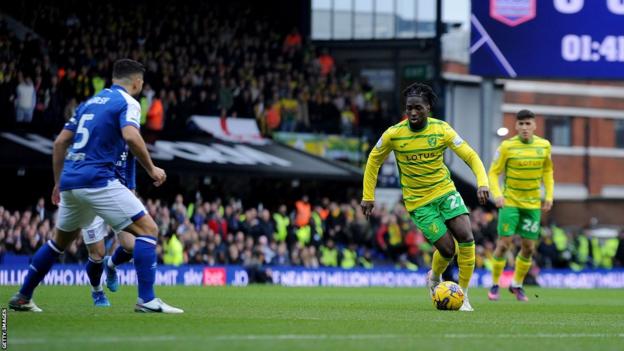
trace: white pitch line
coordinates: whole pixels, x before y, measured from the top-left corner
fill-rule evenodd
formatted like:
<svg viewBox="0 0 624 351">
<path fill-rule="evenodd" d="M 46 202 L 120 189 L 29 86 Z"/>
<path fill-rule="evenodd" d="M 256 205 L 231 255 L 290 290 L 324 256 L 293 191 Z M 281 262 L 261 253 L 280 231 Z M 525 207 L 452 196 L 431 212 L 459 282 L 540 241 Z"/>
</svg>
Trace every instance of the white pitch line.
<svg viewBox="0 0 624 351">
<path fill-rule="evenodd" d="M 342 335 L 320 334 L 284 334 L 280 335 L 229 335 L 215 336 L 214 339 L 219 340 L 320 340 L 355 340 L 378 339 L 383 339 L 390 338 L 394 339 L 399 338 L 412 337 L 411 335 L 389 334 L 362 334 Z"/>
<path fill-rule="evenodd" d="M 114 343 L 137 342 L 156 342 L 177 341 L 189 338 L 184 338 L 173 335 L 169 335 L 165 336 L 140 336 L 118 337 L 90 337 L 74 338 L 48 339 L 41 338 L 27 339 L 22 339 L 18 338 L 16 339 L 9 337 L 8 342 L 10 344 L 18 344 L 22 345 L 33 344 L 49 344 L 54 343 L 58 344 L 71 343 Z"/>
<path fill-rule="evenodd" d="M 614 337 L 624 338 L 624 334 L 617 334 L 595 333 L 526 333 L 524 334 L 449 334 L 441 337 L 452 338 L 524 338 L 528 339 L 535 338 L 607 338 Z"/>
<path fill-rule="evenodd" d="M 29 339 L 15 339 L 9 338 L 8 343 L 18 345 L 47 344 L 86 343 L 106 343 L 111 344 L 135 342 L 152 343 L 186 341 L 263 341 L 308 340 L 364 340 L 387 339 L 421 339 L 425 338 L 446 339 L 460 339 L 483 338 L 502 339 L 500 338 L 545 339 L 582 338 L 624 338 L 624 333 L 617 334 L 597 333 L 539 333 L 503 334 L 462 333 L 456 334 L 350 334 L 342 335 L 320 334 L 244 334 L 201 336 L 178 336 L 172 335 L 166 336 L 136 337 L 132 336 L 126 337 L 94 337 L 50 339 L 39 338 Z"/>
</svg>

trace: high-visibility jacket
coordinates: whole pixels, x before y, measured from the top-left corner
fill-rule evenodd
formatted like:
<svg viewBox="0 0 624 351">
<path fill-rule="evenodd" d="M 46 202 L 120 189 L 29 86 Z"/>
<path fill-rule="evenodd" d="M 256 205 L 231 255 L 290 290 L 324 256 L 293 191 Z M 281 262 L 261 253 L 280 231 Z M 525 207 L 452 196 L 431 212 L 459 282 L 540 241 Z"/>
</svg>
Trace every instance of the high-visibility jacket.
<svg viewBox="0 0 624 351">
<path fill-rule="evenodd" d="M 619 242 L 618 242 L 617 238 L 611 238 L 606 240 L 601 244 L 599 238 L 592 238 L 592 250 L 594 267 L 598 268 L 602 268 L 611 269 L 613 266 L 613 257 L 615 256 Z"/>
<path fill-rule="evenodd" d="M 323 224 L 322 218 L 321 218 L 320 214 L 315 211 L 315 212 L 312 213 L 312 221 L 314 226 L 315 232 L 319 237 L 320 238 L 322 238 L 324 233 Z"/>
<path fill-rule="evenodd" d="M 577 259 L 578 264 L 585 266 L 587 263 L 589 259 L 590 250 L 589 241 L 587 237 L 583 235 L 580 235 L 577 239 L 576 257 Z"/>
<path fill-rule="evenodd" d="M 94 94 L 96 94 L 105 88 L 106 80 L 99 76 L 94 76 L 91 81 L 94 92 Z"/>
<path fill-rule="evenodd" d="M 147 114 L 146 121 L 146 127 L 151 130 L 156 131 L 162 131 L 164 124 L 164 108 L 162 102 L 159 98 L 154 98 Z"/>
<path fill-rule="evenodd" d="M 163 250 L 164 252 L 163 257 L 163 261 L 165 265 L 171 265 L 178 266 L 184 263 L 184 255 L 183 246 L 175 234 L 168 241 L 163 242 Z"/>
<path fill-rule="evenodd" d="M 553 226 L 552 229 L 552 237 L 556 247 L 559 252 L 565 251 L 567 248 L 567 237 L 564 230 L 558 227 Z"/>
<path fill-rule="evenodd" d="M 141 111 L 141 115 L 140 122 L 141 126 L 145 125 L 147 119 L 148 111 L 150 107 L 148 103 L 148 98 L 144 96 L 142 98 L 141 96 L 139 103 L 140 103 Z"/>
<path fill-rule="evenodd" d="M 362 256 L 358 258 L 358 264 L 362 267 L 366 269 L 372 269 L 374 266 L 372 262 L 365 257 L 363 256 Z"/>
<path fill-rule="evenodd" d="M 338 252 L 335 248 L 331 248 L 331 249 L 325 246 L 321 246 L 320 251 L 321 251 L 321 255 L 320 262 L 323 266 L 332 267 L 337 267 L 338 265 Z"/>
<path fill-rule="evenodd" d="M 349 269 L 354 268 L 356 264 L 357 254 L 356 252 L 347 248 L 342 249 L 342 254 L 341 267 L 345 269 Z"/>
<path fill-rule="evenodd" d="M 275 222 L 275 227 L 274 240 L 280 242 L 285 241 L 288 233 L 288 227 L 290 224 L 290 219 L 286 216 L 279 213 L 274 213 L 273 218 Z"/>
<path fill-rule="evenodd" d="M 296 226 L 301 227 L 308 225 L 310 221 L 311 215 L 311 205 L 308 203 L 300 200 L 295 203 L 296 211 L 297 209 L 296 214 L 295 222 Z"/>
<path fill-rule="evenodd" d="M 309 225 L 305 225 L 305 226 L 298 228 L 295 233 L 297 237 L 298 242 L 302 245 L 306 245 L 310 242 L 311 238 L 311 229 Z"/>
</svg>

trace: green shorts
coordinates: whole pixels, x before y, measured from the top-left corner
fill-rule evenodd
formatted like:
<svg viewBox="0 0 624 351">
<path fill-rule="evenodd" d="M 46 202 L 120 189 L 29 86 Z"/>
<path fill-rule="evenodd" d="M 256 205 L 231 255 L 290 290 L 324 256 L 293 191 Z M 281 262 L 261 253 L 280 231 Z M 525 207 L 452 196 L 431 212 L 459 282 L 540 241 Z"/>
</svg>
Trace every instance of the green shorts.
<svg viewBox="0 0 624 351">
<path fill-rule="evenodd" d="M 469 213 L 460 194 L 456 190 L 440 197 L 425 205 L 416 209 L 410 213 L 412 219 L 430 243 L 434 243 L 442 237 L 447 232 L 447 228 L 445 222 L 460 215 Z"/>
<path fill-rule="evenodd" d="M 525 209 L 514 207 L 504 207 L 499 210 L 498 226 L 497 228 L 499 236 L 510 236 L 515 234 L 519 234 L 523 238 L 534 240 L 539 239 L 540 231 L 541 209 Z"/>
</svg>

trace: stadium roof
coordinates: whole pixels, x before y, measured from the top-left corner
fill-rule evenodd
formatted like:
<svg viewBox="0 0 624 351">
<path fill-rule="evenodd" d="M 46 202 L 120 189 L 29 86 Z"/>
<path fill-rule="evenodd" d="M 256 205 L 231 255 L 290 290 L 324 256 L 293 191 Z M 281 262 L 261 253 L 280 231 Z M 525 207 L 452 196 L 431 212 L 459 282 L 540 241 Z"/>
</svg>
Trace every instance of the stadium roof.
<svg viewBox="0 0 624 351">
<path fill-rule="evenodd" d="M 312 155 L 285 145 L 270 141 L 260 145 L 240 142 L 226 141 L 208 137 L 197 136 L 189 138 L 169 140 L 159 140 L 148 146 L 155 163 L 170 173 L 191 173 L 205 175 L 241 175 L 254 177 L 306 179 L 318 179 L 352 181 L 361 181 L 362 174 L 360 170 L 351 166 Z M 50 169 L 53 142 L 50 138 L 34 133 L 4 132 L 0 134 L 0 168 Z"/>
</svg>

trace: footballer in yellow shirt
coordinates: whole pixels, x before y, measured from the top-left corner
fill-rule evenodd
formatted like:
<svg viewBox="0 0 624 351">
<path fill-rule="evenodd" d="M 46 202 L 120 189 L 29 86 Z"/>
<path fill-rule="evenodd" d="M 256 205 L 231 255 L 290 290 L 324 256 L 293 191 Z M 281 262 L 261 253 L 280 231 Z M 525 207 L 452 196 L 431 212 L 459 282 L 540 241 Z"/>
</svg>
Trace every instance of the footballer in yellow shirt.
<svg viewBox="0 0 624 351">
<path fill-rule="evenodd" d="M 443 161 L 445 149 L 450 148 L 470 166 L 477 179 L 478 187 L 477 195 L 480 203 L 485 204 L 489 196 L 488 181 L 484 166 L 476 153 L 446 122 L 430 117 L 431 107 L 435 105 L 436 97 L 431 88 L 425 84 L 414 83 L 404 91 L 407 119 L 387 129 L 383 134 L 369 155 L 364 176 L 362 207 L 365 215 L 371 215 L 374 205 L 374 195 L 379 169 L 390 152 L 394 151 L 400 177 L 403 199 L 412 219 L 430 242 L 437 248 L 432 258 L 432 269 L 428 275 L 428 284 L 431 294 L 440 281 L 440 276 L 457 252 L 459 271 L 459 284 L 465 292 L 466 296 L 461 310 L 472 311 L 467 295 L 467 289 L 474 269 L 475 255 L 475 246 L 467 209 L 450 176 L 450 172 Z"/>
<path fill-rule="evenodd" d="M 516 115 L 515 129 L 519 134 L 509 139 L 504 140 L 498 148 L 488 174 L 494 200 L 499 209 L 498 228 L 499 239 L 496 246 L 492 268 L 492 275 L 493 285 L 488 294 L 488 298 L 494 301 L 499 299 L 499 280 L 506 263 L 505 254 L 512 245 L 512 236 L 518 233 L 521 237 L 521 248 L 515 260 L 514 276 L 509 290 L 515 295 L 518 301 L 529 301 L 522 286 L 525 277 L 530 268 L 536 240 L 539 239 L 541 215 L 540 208 L 548 212 L 552 208 L 554 188 L 553 167 L 551 156 L 551 146 L 548 140 L 535 136 L 536 125 L 534 113 L 528 110 L 521 110 Z M 502 192 L 499 187 L 499 175 L 504 173 L 504 187 Z M 543 203 L 541 196 L 541 187 L 543 181 L 545 194 Z"/>
</svg>

